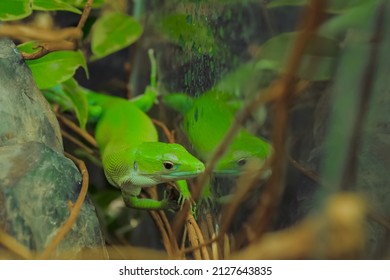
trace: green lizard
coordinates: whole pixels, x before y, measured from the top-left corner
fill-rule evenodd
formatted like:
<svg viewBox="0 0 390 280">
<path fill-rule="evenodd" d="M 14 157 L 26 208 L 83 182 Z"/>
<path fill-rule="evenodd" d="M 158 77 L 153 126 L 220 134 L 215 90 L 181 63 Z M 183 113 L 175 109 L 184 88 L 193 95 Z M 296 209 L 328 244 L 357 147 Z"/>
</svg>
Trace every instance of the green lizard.
<svg viewBox="0 0 390 280">
<path fill-rule="evenodd" d="M 171 94 L 164 96 L 163 101 L 169 106 L 179 112 L 183 115 L 183 129 L 194 149 L 197 155 L 202 161 L 207 162 L 214 150 L 221 141 L 229 129 L 234 117 L 235 112 L 238 108 L 236 104 L 229 102 L 225 94 L 213 91 L 208 91 L 198 98 L 192 98 L 184 94 Z M 242 127 L 227 150 L 217 163 L 213 171 L 215 176 L 239 175 L 250 159 L 260 159 L 262 163 L 270 156 L 272 149 L 270 144 L 264 140 L 253 135 Z M 205 189 L 205 195 L 209 195 L 209 190 Z"/>
<path fill-rule="evenodd" d="M 166 198 L 160 201 L 138 197 L 142 187 L 147 187 L 165 182 L 181 180 L 195 177 L 205 170 L 203 163 L 193 156 L 182 145 L 158 142 L 158 135 L 156 129 L 151 120 L 144 112 L 148 110 L 154 102 L 156 95 L 153 90 L 148 90 L 142 98 L 138 98 L 131 102 L 124 99 L 91 92 L 87 90 L 87 98 L 90 105 L 93 119 L 97 120 L 95 135 L 102 158 L 103 168 L 109 183 L 121 190 L 126 207 L 145 209 L 168 209 L 175 208 L 174 204 Z M 181 192 L 181 203 L 190 198 L 190 194 L 185 184 L 178 184 Z"/>
</svg>

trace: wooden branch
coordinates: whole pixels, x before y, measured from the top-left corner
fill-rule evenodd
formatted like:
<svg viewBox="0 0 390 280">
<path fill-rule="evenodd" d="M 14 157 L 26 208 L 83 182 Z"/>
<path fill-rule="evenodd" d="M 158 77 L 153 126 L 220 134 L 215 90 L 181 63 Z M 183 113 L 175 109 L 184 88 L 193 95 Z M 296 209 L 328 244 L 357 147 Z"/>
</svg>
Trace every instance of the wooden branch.
<svg viewBox="0 0 390 280">
<path fill-rule="evenodd" d="M 262 238 L 253 242 L 246 248 L 232 254 L 230 258 L 243 260 L 248 259 L 360 259 L 365 246 L 366 238 L 365 222 L 367 217 L 367 203 L 361 196 L 350 193 L 341 193 L 329 198 L 321 212 L 307 218 L 296 225 L 288 229 L 264 234 Z"/>
<path fill-rule="evenodd" d="M 56 113 L 56 117 L 65 125 L 69 128 L 71 129 L 83 138 L 88 142 L 94 147 L 98 147 L 97 143 L 94 137 L 91 135 L 86 131 L 82 129 L 74 123 L 60 114 L 58 113 Z"/>
<path fill-rule="evenodd" d="M 187 219 L 187 227 L 192 227 L 193 229 L 193 234 L 195 234 L 195 236 L 191 239 L 195 239 L 198 240 L 199 243 L 197 244 L 203 244 L 204 242 L 203 234 L 202 233 L 199 227 L 192 214 L 188 214 Z M 210 258 L 206 247 L 202 246 L 200 249 L 202 254 L 203 260 L 210 260 Z"/>
<path fill-rule="evenodd" d="M 93 4 L 93 0 L 88 0 L 85 5 L 83 12 L 78 23 L 77 27 L 67 28 L 56 30 L 51 30 L 40 28 L 21 25 L 6 24 L 0 25 L 0 37 L 5 36 L 21 40 L 22 41 L 36 40 L 40 42 L 37 47 L 38 51 L 30 54 L 22 52 L 23 59 L 31 60 L 40 58 L 52 52 L 66 50 L 76 50 L 78 47 L 78 43 L 83 34 L 82 30 L 88 18 Z"/>
<path fill-rule="evenodd" d="M 289 154 L 288 157 L 289 161 L 291 162 L 293 166 L 301 172 L 307 177 L 314 181 L 315 182 L 320 184 L 321 182 L 321 178 L 319 174 L 313 170 L 308 168 L 304 166 L 296 160 Z"/>
<path fill-rule="evenodd" d="M 37 41 L 52 42 L 68 40 L 76 40 L 81 39 L 82 35 L 82 31 L 74 27 L 70 27 L 56 30 L 57 29 L 53 29 L 53 30 L 17 24 L 7 24 L 3 23 L 5 24 L 0 25 L 0 37 L 2 36 L 14 38 L 23 41 L 35 40 Z"/>
<path fill-rule="evenodd" d="M 39 50 L 33 53 L 29 54 L 30 53 L 21 52 L 22 55 L 25 60 L 31 60 L 40 58 L 48 54 L 49 53 L 56 51 L 71 50 L 71 51 L 76 50 L 76 45 L 74 42 L 66 41 L 57 41 L 55 42 L 50 42 L 41 44 L 37 44 L 39 45 L 34 49 L 39 49 Z"/>
<path fill-rule="evenodd" d="M 89 16 L 90 12 L 91 11 L 94 0 L 87 0 L 86 5 L 85 3 L 84 9 L 78 24 L 77 27 L 77 29 L 81 31 L 85 24 Z"/>
<path fill-rule="evenodd" d="M 74 137 L 68 133 L 64 130 L 61 130 L 61 132 L 62 136 L 70 141 L 85 151 L 92 156 L 96 156 L 96 155 L 95 151 L 83 143 L 78 139 Z M 98 159 L 98 157 L 95 158 Z"/>
<path fill-rule="evenodd" d="M 19 242 L 13 237 L 6 233 L 1 230 L 0 231 L 0 244 L 1 244 L 15 254 L 20 257 L 24 259 L 33 259 L 33 254 L 29 249 Z"/>
<path fill-rule="evenodd" d="M 173 134 L 167 127 L 164 123 L 155 119 L 152 119 L 152 122 L 156 125 L 160 127 L 163 131 L 167 138 L 169 143 L 175 143 L 175 139 Z"/>
</svg>

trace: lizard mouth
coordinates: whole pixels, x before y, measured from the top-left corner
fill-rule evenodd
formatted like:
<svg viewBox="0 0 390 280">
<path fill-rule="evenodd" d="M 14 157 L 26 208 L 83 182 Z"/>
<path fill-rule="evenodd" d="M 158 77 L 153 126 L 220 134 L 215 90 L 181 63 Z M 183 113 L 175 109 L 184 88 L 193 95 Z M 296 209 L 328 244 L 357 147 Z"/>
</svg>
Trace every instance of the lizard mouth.
<svg viewBox="0 0 390 280">
<path fill-rule="evenodd" d="M 192 178 L 197 177 L 200 173 L 204 172 L 202 171 L 204 170 L 197 172 L 194 173 L 192 170 L 192 172 L 180 171 L 174 172 L 167 174 L 161 174 L 161 177 L 165 179 L 172 180 L 183 179 L 188 178 Z"/>
<path fill-rule="evenodd" d="M 160 176 L 165 179 L 168 180 L 187 179 L 196 177 L 200 174 L 204 172 L 205 168 L 204 164 L 202 163 L 200 163 L 195 170 L 187 171 L 178 170 L 172 171 L 168 173 L 161 174 Z"/>
</svg>

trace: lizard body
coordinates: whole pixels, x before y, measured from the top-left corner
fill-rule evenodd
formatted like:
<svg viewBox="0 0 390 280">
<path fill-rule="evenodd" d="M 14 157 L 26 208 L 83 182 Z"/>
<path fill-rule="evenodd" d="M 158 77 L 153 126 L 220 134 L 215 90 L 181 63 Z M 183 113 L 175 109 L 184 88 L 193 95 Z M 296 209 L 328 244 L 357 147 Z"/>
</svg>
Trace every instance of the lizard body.
<svg viewBox="0 0 390 280">
<path fill-rule="evenodd" d="M 87 98 L 90 106 L 99 108 L 93 118 L 97 121 L 95 135 L 101 153 L 103 166 L 106 177 L 112 185 L 121 189 L 125 203 L 128 207 L 144 209 L 166 209 L 174 207 L 166 197 L 160 201 L 138 198 L 142 187 L 148 187 L 165 182 L 181 180 L 195 177 L 205 170 L 203 163 L 193 156 L 182 145 L 159 142 L 157 130 L 151 120 L 140 108 L 146 110 L 152 106 L 145 105 L 140 98 L 133 102 L 120 98 L 89 92 Z M 152 91 L 143 98 L 149 103 L 154 101 L 155 96 Z M 181 194 L 187 199 L 190 195 L 188 189 L 181 189 Z"/>
</svg>

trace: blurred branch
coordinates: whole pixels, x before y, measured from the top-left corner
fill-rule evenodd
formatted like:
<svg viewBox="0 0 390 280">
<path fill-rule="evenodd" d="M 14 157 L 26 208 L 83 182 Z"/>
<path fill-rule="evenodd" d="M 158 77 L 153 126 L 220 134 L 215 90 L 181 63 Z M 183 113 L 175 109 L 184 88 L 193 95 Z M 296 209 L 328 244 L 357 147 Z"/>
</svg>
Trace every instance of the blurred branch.
<svg viewBox="0 0 390 280">
<path fill-rule="evenodd" d="M 365 202 L 361 197 L 354 194 L 346 193 L 341 193 L 329 198 L 322 212 L 310 217 L 293 227 L 282 231 L 264 234 L 261 239 L 251 243 L 248 247 L 231 255 L 231 259 L 325 259 L 352 259 L 359 258 L 363 252 L 366 240 L 365 229 L 365 222 L 367 215 L 367 207 Z"/>
<path fill-rule="evenodd" d="M 167 127 L 164 123 L 155 119 L 152 119 L 152 122 L 156 125 L 160 127 L 163 131 L 167 138 L 169 143 L 175 143 L 175 139 L 174 135 Z"/>
<path fill-rule="evenodd" d="M 14 38 L 21 41 L 34 40 L 49 42 L 61 41 L 68 40 L 75 40 L 81 38 L 82 34 L 80 30 L 76 28 L 72 27 L 65 28 L 57 30 L 52 30 L 24 25 L 18 24 L 7 24 L 3 23 L 0 27 L 0 37 L 2 36 Z"/>
<path fill-rule="evenodd" d="M 15 239 L 15 238 L 0 230 L 0 244 L 1 244 L 15 254 L 20 257 L 24 259 L 32 259 L 33 255 L 31 251 L 26 247 Z"/>
<path fill-rule="evenodd" d="M 77 29 L 81 31 L 83 28 L 88 18 L 93 5 L 94 0 L 87 0 L 83 10 L 83 12 L 76 28 Z"/>
<path fill-rule="evenodd" d="M 239 178 L 232 196 L 235 198 L 223 208 L 222 213 L 221 223 L 220 229 L 218 235 L 218 239 L 221 240 L 227 232 L 228 229 L 238 208 L 242 205 L 241 204 L 252 188 L 263 176 L 265 170 L 269 170 L 269 161 L 264 164 L 256 160 L 248 161 L 248 164 L 242 174 Z"/>
<path fill-rule="evenodd" d="M 288 112 L 292 102 L 297 85 L 297 81 L 295 75 L 299 67 L 304 51 L 316 30 L 321 23 L 324 17 L 324 10 L 326 6 L 326 1 L 322 0 L 311 1 L 307 7 L 298 29 L 303 31 L 298 33 L 294 43 L 286 65 L 285 73 L 276 83 L 280 89 L 280 98 L 275 100 L 274 115 L 274 120 L 275 124 L 273 127 L 271 140 L 274 150 L 271 159 L 271 168 L 272 172 L 271 176 L 267 182 L 259 204 L 250 217 L 239 234 L 237 241 L 239 247 L 248 237 L 247 232 L 250 231 L 254 235 L 249 239 L 259 239 L 267 229 L 270 221 L 273 217 L 283 192 L 285 169 Z"/>
</svg>

